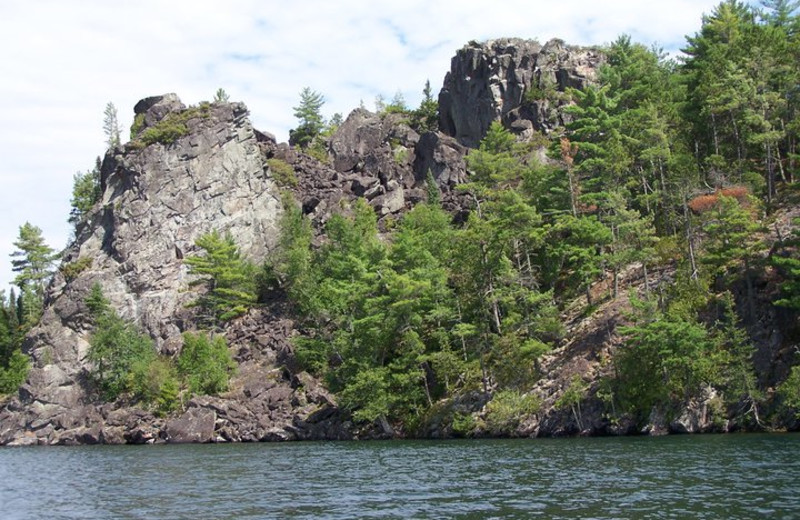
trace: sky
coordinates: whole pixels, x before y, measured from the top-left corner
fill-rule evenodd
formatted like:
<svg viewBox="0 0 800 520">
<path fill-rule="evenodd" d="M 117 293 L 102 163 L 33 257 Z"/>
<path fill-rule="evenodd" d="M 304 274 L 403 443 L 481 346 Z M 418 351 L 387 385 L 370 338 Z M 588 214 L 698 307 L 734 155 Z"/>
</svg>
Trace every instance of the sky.
<svg viewBox="0 0 800 520">
<path fill-rule="evenodd" d="M 188 105 L 211 99 L 218 88 L 224 88 L 232 100 L 247 104 L 254 126 L 286 142 L 289 129 L 297 125 L 292 113 L 304 86 L 324 94 L 323 116 L 346 115 L 362 102 L 371 109 L 378 94 L 389 100 L 399 91 L 412 108 L 418 105 L 427 79 L 436 96 L 455 52 L 471 40 L 517 37 L 546 41 L 555 36 L 577 46 L 609 43 L 627 33 L 635 41 L 677 52 L 719 0 L 614 1 L 580 0 L 411 0 L 380 2 L 361 0 L 225 0 L 0 0 L 0 231 L 0 289 L 8 289 L 13 276 L 10 260 L 21 224 L 28 222 L 41 228 L 48 245 L 61 251 L 70 240 L 71 226 L 67 222 L 74 173 L 91 169 L 97 156 L 104 155 L 103 111 L 110 101 L 117 107 L 124 142 L 133 118 L 133 105 L 144 97 L 174 92 Z"/>
</svg>

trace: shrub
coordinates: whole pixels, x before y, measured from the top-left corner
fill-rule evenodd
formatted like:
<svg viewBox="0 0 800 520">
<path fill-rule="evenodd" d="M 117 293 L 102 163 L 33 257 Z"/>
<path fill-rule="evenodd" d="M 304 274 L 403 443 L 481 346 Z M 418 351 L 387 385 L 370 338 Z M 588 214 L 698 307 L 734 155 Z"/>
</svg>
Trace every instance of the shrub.
<svg viewBox="0 0 800 520">
<path fill-rule="evenodd" d="M 157 356 L 149 360 L 138 360 L 132 365 L 129 377 L 128 386 L 133 397 L 148 404 L 152 404 L 158 415 L 165 415 L 178 408 L 178 402 L 179 386 L 175 370 L 169 358 L 162 356 Z"/>
<path fill-rule="evenodd" d="M 154 126 L 146 129 L 140 135 L 140 140 L 147 146 L 155 143 L 168 144 L 173 143 L 188 133 L 188 128 L 184 122 L 176 121 L 170 118 L 166 118 Z"/>
<path fill-rule="evenodd" d="M 130 130 L 130 139 L 132 140 L 136 139 L 137 136 L 144 126 L 145 122 L 145 114 L 141 113 L 135 115 L 133 123 Z"/>
<path fill-rule="evenodd" d="M 477 426 L 477 422 L 473 414 L 456 412 L 453 416 L 452 429 L 453 435 L 460 437 L 467 437 L 472 435 Z"/>
<path fill-rule="evenodd" d="M 132 374 L 135 368 L 149 365 L 157 356 L 151 339 L 136 330 L 133 324 L 122 319 L 109 305 L 97 283 L 92 289 L 92 293 L 86 301 L 95 322 L 95 329 L 89 340 L 90 346 L 87 357 L 93 365 L 91 374 L 104 400 L 116 400 L 124 392 L 133 391 L 133 381 Z"/>
<path fill-rule="evenodd" d="M 187 332 L 183 334 L 184 344 L 177 361 L 178 372 L 184 379 L 191 394 L 213 395 L 227 390 L 229 379 L 236 366 L 229 351 L 224 336 L 214 336 L 210 338 L 204 334 L 196 334 Z"/>
<path fill-rule="evenodd" d="M 0 394 L 10 394 L 16 392 L 25 380 L 27 376 L 30 366 L 27 356 L 18 350 L 14 350 L 10 356 L 6 367 L 0 366 Z"/>
<path fill-rule="evenodd" d="M 280 187 L 295 187 L 299 184 L 293 167 L 281 159 L 275 158 L 271 158 L 266 160 L 273 178 Z"/>
<path fill-rule="evenodd" d="M 330 164 L 330 160 L 326 146 L 325 142 L 321 137 L 316 137 L 311 143 L 305 150 L 307 154 L 320 162 L 324 164 Z"/>
<path fill-rule="evenodd" d="M 135 148 L 145 147 L 155 143 L 171 144 L 189 133 L 187 122 L 196 117 L 208 118 L 211 105 L 206 101 L 197 106 L 192 106 L 180 112 L 169 113 L 156 124 L 141 131 L 144 124 L 144 114 L 136 115 L 131 131 L 132 143 Z"/>
<path fill-rule="evenodd" d="M 92 258 L 88 257 L 82 257 L 77 260 L 66 264 L 61 267 L 61 271 L 66 281 L 69 282 L 75 279 L 81 273 L 92 266 Z"/>
<path fill-rule="evenodd" d="M 486 406 L 485 426 L 492 435 L 512 434 L 514 430 L 524 418 L 538 412 L 541 406 L 541 400 L 534 395 L 524 394 L 514 390 L 506 390 L 495 393 L 493 398 Z"/>
<path fill-rule="evenodd" d="M 793 366 L 788 377 L 778 386 L 778 393 L 782 399 L 783 405 L 794 413 L 795 417 L 800 418 L 800 365 Z"/>
</svg>

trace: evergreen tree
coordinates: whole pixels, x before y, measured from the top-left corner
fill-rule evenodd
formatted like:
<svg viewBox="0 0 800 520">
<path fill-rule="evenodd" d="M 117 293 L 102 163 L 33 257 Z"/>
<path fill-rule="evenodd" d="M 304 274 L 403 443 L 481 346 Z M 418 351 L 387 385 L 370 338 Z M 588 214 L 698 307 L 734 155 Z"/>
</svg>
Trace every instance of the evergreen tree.
<svg viewBox="0 0 800 520">
<path fill-rule="evenodd" d="M 215 93 L 214 97 L 213 102 L 218 103 L 226 103 L 230 101 L 230 97 L 224 88 L 219 87 Z"/>
<path fill-rule="evenodd" d="M 113 148 L 121 144 L 121 139 L 117 113 L 117 109 L 113 103 L 109 102 L 106 106 L 104 112 L 103 130 L 106 137 L 106 143 L 109 148 Z"/>
<path fill-rule="evenodd" d="M 780 244 L 778 249 L 770 258 L 772 265 L 775 266 L 784 277 L 780 287 L 781 291 L 781 297 L 775 301 L 776 305 L 786 307 L 800 311 L 800 218 L 794 221 L 795 227 L 792 236 L 786 239 Z"/>
<path fill-rule="evenodd" d="M 426 82 L 423 91 L 423 98 L 418 108 L 412 112 L 411 119 L 411 125 L 419 134 L 429 131 L 434 131 L 438 130 L 438 102 L 433 98 L 429 79 Z"/>
<path fill-rule="evenodd" d="M 617 375 L 617 394 L 621 399 L 624 408 L 642 418 L 647 418 L 654 406 L 664 408 L 687 400 L 699 394 L 702 386 L 719 382 L 721 377 L 721 366 L 719 352 L 713 339 L 706 328 L 695 320 L 659 315 L 642 323 L 620 329 L 626 337 L 625 345 L 615 356 Z"/>
<path fill-rule="evenodd" d="M 43 307 L 45 287 L 53 273 L 53 264 L 57 257 L 55 251 L 46 244 L 42 235 L 41 229 L 26 222 L 19 230 L 19 238 L 13 243 L 17 250 L 11 253 L 12 261 L 12 270 L 17 273 L 13 283 L 18 286 L 21 292 L 20 298 L 24 305 L 28 321 L 37 317 Z"/>
<path fill-rule="evenodd" d="M 117 399 L 121 394 L 133 390 L 134 380 L 132 376 L 137 365 L 148 366 L 157 356 L 151 339 L 137 331 L 133 324 L 124 320 L 110 306 L 99 285 L 95 284 L 86 300 L 86 304 L 89 309 L 94 322 L 94 330 L 89 341 L 90 345 L 87 358 L 93 365 L 92 376 L 103 399 L 110 401 Z"/>
<path fill-rule="evenodd" d="M 299 121 L 298 127 L 290 131 L 290 144 L 304 148 L 307 148 L 312 142 L 321 132 L 324 127 L 324 122 L 320 111 L 325 102 L 323 95 L 317 92 L 312 90 L 308 87 L 304 87 L 300 94 L 300 102 L 298 106 L 293 107 L 294 115 Z"/>
<path fill-rule="evenodd" d="M 215 395 L 228 390 L 228 381 L 236 366 L 232 358 L 226 342 L 224 336 L 215 336 L 209 337 L 204 334 L 185 332 L 183 336 L 183 347 L 177 361 L 177 372 L 187 380 L 189 390 L 192 394 L 209 395 Z"/>
<path fill-rule="evenodd" d="M 212 326 L 239 316 L 243 314 L 256 303 L 257 296 L 253 266 L 241 257 L 231 234 L 222 235 L 216 230 L 198 237 L 195 244 L 205 251 L 203 256 L 189 256 L 185 260 L 191 274 L 203 277 L 192 283 L 205 285 L 206 292 L 193 304 L 202 308 L 206 313 L 204 317 Z"/>
<path fill-rule="evenodd" d="M 76 173 L 73 177 L 73 184 L 70 215 L 68 221 L 77 228 L 87 214 L 102 195 L 101 191 L 100 174 L 101 161 L 97 156 L 95 167 L 90 171 L 83 173 Z"/>
</svg>

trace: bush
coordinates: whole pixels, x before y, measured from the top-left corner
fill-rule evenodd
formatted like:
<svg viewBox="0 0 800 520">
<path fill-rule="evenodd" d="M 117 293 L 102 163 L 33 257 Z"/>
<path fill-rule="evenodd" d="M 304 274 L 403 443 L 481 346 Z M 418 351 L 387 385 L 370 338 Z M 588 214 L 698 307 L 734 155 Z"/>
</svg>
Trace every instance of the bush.
<svg viewBox="0 0 800 520">
<path fill-rule="evenodd" d="M 116 399 L 123 393 L 131 390 L 131 374 L 135 365 L 140 364 L 147 365 L 157 356 L 151 339 L 137 331 L 132 324 L 124 320 L 112 310 L 108 309 L 95 317 L 96 328 L 90 339 L 88 358 L 93 364 L 92 375 L 103 399 L 111 401 Z"/>
<path fill-rule="evenodd" d="M 541 407 L 541 402 L 539 398 L 531 394 L 526 395 L 514 390 L 504 390 L 496 393 L 493 398 L 486 406 L 485 427 L 493 435 L 513 434 L 515 429 L 524 418 L 537 412 Z"/>
<path fill-rule="evenodd" d="M 472 435 L 477 426 L 477 422 L 473 414 L 456 412 L 453 416 L 452 429 L 453 435 L 459 437 L 468 437 Z"/>
<path fill-rule="evenodd" d="M 138 114 L 135 119 L 131 131 L 132 143 L 134 147 L 141 148 L 156 143 L 160 143 L 165 145 L 173 143 L 190 132 L 186 123 L 191 119 L 199 117 L 204 118 L 209 117 L 210 105 L 207 101 L 197 106 L 192 106 L 183 111 L 168 114 L 156 124 L 141 131 L 144 124 L 144 114 Z"/>
<path fill-rule="evenodd" d="M 60 269 L 66 281 L 69 282 L 75 279 L 81 273 L 92 266 L 92 258 L 88 257 L 82 257 L 77 260 L 63 265 Z"/>
<path fill-rule="evenodd" d="M 783 405 L 794 413 L 795 417 L 800 418 L 800 365 L 792 367 L 792 368 L 788 377 L 778 386 L 778 394 L 782 399 Z"/>
<path fill-rule="evenodd" d="M 135 398 L 146 403 L 153 404 L 157 414 L 163 416 L 179 407 L 179 385 L 175 370 L 170 360 L 163 356 L 158 356 L 150 360 L 139 360 L 133 364 L 129 377 L 129 388 Z"/>
<path fill-rule="evenodd" d="M 280 187 L 295 187 L 299 184 L 293 167 L 281 159 L 275 158 L 271 158 L 266 160 L 273 178 Z"/>
<path fill-rule="evenodd" d="M 173 143 L 183 136 L 188 134 L 188 128 L 184 122 L 176 121 L 171 118 L 167 117 L 156 125 L 146 129 L 141 133 L 140 140 L 147 146 L 155 143 L 168 144 Z"/>
<path fill-rule="evenodd" d="M 210 338 L 204 334 L 196 334 L 187 332 L 183 334 L 184 342 L 183 348 L 177 360 L 177 371 L 184 379 L 191 394 L 213 395 L 226 391 L 228 387 L 228 381 L 236 366 L 229 351 L 224 336 L 214 336 Z"/>
<path fill-rule="evenodd" d="M 139 133 L 144 126 L 145 122 L 145 114 L 141 113 L 135 115 L 133 123 L 130 130 L 130 139 L 132 140 L 136 139 Z"/>
<path fill-rule="evenodd" d="M 133 324 L 120 317 L 109 305 L 103 294 L 99 284 L 94 284 L 90 296 L 85 300 L 95 322 L 95 328 L 89 340 L 90 346 L 87 358 L 93 365 L 90 374 L 104 400 L 113 401 L 125 393 L 138 400 L 150 403 L 155 401 L 169 376 L 168 361 L 157 354 L 152 341 L 149 337 L 136 330 Z"/>
<path fill-rule="evenodd" d="M 6 367 L 0 366 L 0 394 L 10 394 L 16 392 L 25 380 L 27 376 L 30 366 L 27 356 L 17 349 L 10 356 Z"/>
</svg>

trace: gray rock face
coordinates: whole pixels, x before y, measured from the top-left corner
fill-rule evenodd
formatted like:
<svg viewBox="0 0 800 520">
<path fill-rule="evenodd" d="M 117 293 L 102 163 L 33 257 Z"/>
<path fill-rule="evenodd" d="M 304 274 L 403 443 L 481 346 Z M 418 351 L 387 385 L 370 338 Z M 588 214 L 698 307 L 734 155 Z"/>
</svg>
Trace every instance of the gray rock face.
<svg viewBox="0 0 800 520">
<path fill-rule="evenodd" d="M 471 42 L 457 52 L 451 63 L 451 69 L 446 76 L 439 97 L 440 118 L 439 125 L 442 132 L 453 137 L 466 146 L 476 147 L 493 121 L 502 121 L 505 126 L 527 138 L 533 130 L 546 132 L 564 122 L 561 114 L 549 99 L 537 99 L 539 91 L 563 92 L 567 87 L 581 88 L 596 79 L 597 70 L 604 58 L 596 49 L 567 46 L 560 40 L 552 40 L 543 45 L 535 41 L 518 39 L 499 39 L 481 43 Z M 532 88 L 537 89 L 526 100 L 526 95 Z"/>
<path fill-rule="evenodd" d="M 329 140 L 329 151 L 334 169 L 346 175 L 345 179 L 350 181 L 350 190 L 354 195 L 366 198 L 376 209 L 380 216 L 396 213 L 406 207 L 405 190 L 413 188 L 417 183 L 412 167 L 414 160 L 414 150 L 419 140 L 419 135 L 404 122 L 400 114 L 375 114 L 363 109 L 357 109 L 352 112 Z"/>
<path fill-rule="evenodd" d="M 89 325 L 84 301 L 94 283 L 99 283 L 114 308 L 150 335 L 164 353 L 176 351 L 191 314 L 185 305 L 197 297 L 189 288 L 190 277 L 182 258 L 198 251 L 194 243 L 199 236 L 213 230 L 231 233 L 245 256 L 259 263 L 277 240 L 277 220 L 281 211 L 279 192 L 268 171 L 243 103 L 214 103 L 187 120 L 188 133 L 171 144 L 156 143 L 143 148 L 133 143 L 109 152 L 101 168 L 103 196 L 79 232 L 76 240 L 65 256 L 65 264 L 88 258 L 92 265 L 69 281 L 59 272 L 50 285 L 43 318 L 27 338 L 23 347 L 32 358 L 32 370 L 20 393 L 21 405 L 16 413 L 12 403 L 0 415 L 0 442 L 12 442 L 28 430 L 47 443 L 56 440 L 56 432 L 90 425 L 68 420 L 77 408 L 91 404 L 86 378 Z M 176 95 L 149 98 L 137 104 L 136 112 L 144 114 L 147 127 L 156 125 L 165 117 L 185 109 Z M 89 412 L 78 414 L 81 420 L 91 420 Z"/>
</svg>

